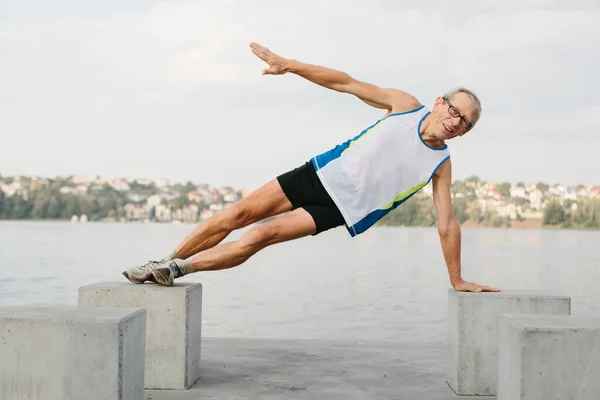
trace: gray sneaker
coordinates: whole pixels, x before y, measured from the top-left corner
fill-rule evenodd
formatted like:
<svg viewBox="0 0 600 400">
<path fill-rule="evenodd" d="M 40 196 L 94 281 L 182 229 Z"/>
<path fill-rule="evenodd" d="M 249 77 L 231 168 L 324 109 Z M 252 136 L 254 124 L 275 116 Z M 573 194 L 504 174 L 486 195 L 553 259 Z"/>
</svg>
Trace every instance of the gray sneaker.
<svg viewBox="0 0 600 400">
<path fill-rule="evenodd" d="M 143 265 L 130 268 L 121 273 L 130 281 L 137 284 L 141 284 L 147 281 L 156 282 L 152 274 L 152 271 L 154 267 L 165 261 L 163 260 L 159 261 L 150 261 Z"/>
<path fill-rule="evenodd" d="M 183 274 L 177 263 L 174 261 L 167 261 L 169 262 L 162 261 L 152 267 L 152 271 L 151 274 L 155 282 L 164 286 L 172 286 L 174 279 L 183 276 Z"/>
</svg>

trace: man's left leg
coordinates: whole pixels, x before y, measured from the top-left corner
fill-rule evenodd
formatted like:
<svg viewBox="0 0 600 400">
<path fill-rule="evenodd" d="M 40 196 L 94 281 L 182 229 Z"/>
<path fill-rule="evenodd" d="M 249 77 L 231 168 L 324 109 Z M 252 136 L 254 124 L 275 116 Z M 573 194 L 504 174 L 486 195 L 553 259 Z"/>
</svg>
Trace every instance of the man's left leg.
<svg viewBox="0 0 600 400">
<path fill-rule="evenodd" d="M 152 273 L 154 280 L 161 285 L 169 286 L 173 284 L 174 279 L 184 275 L 184 270 L 190 270 L 189 262 L 193 268 L 194 272 L 226 269 L 240 265 L 260 250 L 270 245 L 295 239 L 314 234 L 317 230 L 315 222 L 310 214 L 301 207 L 272 221 L 254 227 L 249 230 L 238 240 L 217 245 L 185 260 L 174 260 L 155 268 Z"/>
</svg>

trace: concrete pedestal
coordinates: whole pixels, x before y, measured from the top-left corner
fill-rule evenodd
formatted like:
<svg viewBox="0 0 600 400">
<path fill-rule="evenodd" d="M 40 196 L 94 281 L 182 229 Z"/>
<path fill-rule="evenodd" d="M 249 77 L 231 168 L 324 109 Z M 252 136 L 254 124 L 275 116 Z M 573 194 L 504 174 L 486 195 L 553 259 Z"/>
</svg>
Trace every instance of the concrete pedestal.
<svg viewBox="0 0 600 400">
<path fill-rule="evenodd" d="M 600 396 L 600 317 L 520 315 L 502 315 L 499 319 L 499 355 L 498 400 L 597 400 Z"/>
<path fill-rule="evenodd" d="M 92 306 L 111 307 L 139 307 L 147 310 L 145 379 L 146 389 L 188 389 L 200 378 L 202 303 L 202 285 L 198 283 L 176 283 L 170 287 L 161 286 L 153 283 L 135 284 L 128 282 L 103 282 L 81 287 L 79 291 L 79 305 L 88 307 Z"/>
<path fill-rule="evenodd" d="M 127 308 L 108 309 L 103 308 L 53 307 L 0 307 L 0 397 L 4 400 L 38 399 L 55 400 L 76 399 L 119 400 L 144 400 L 144 363 L 146 314 L 144 310 Z"/>
<path fill-rule="evenodd" d="M 447 380 L 451 388 L 459 395 L 496 395 L 498 367 L 498 338 L 497 329 L 499 316 L 506 313 L 531 314 L 570 315 L 570 297 L 546 292 L 536 291 L 505 290 L 500 292 L 490 293 L 481 293 L 459 292 L 449 289 L 448 316 L 448 346 L 449 354 Z"/>
</svg>

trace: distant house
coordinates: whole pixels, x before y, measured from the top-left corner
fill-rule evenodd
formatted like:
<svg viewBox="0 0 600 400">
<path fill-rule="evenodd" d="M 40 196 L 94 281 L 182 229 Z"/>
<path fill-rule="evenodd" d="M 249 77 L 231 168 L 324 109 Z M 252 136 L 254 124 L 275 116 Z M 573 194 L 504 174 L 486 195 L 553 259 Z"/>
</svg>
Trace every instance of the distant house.
<svg viewBox="0 0 600 400">
<path fill-rule="evenodd" d="M 117 179 L 115 180 L 111 181 L 110 180 L 109 185 L 115 189 L 115 190 L 123 192 L 131 190 L 130 189 L 130 187 L 126 179 Z"/>
<path fill-rule="evenodd" d="M 90 184 L 90 180 L 88 177 L 84 176 L 73 176 L 72 179 L 73 184 L 76 185 L 88 185 Z"/>
<path fill-rule="evenodd" d="M 128 200 L 135 202 L 139 202 L 143 200 L 145 197 L 144 195 L 137 193 L 133 192 L 135 193 L 128 193 L 127 196 Z"/>
<path fill-rule="evenodd" d="M 540 210 L 542 207 L 543 193 L 538 189 L 534 189 L 529 193 L 528 198 L 529 199 L 531 208 L 536 210 Z"/>
<path fill-rule="evenodd" d="M 87 184 L 80 184 L 76 186 L 76 190 L 79 195 L 84 195 L 88 193 L 89 187 Z"/>
<path fill-rule="evenodd" d="M 198 191 L 196 190 L 188 193 L 187 196 L 188 200 L 194 202 L 200 202 L 204 200 L 204 198 L 202 194 Z"/>
<path fill-rule="evenodd" d="M 209 209 L 205 209 L 200 212 L 200 220 L 205 220 L 210 218 L 214 216 L 217 213 L 214 211 Z"/>
<path fill-rule="evenodd" d="M 516 219 L 517 217 L 517 213 L 521 213 L 522 212 L 521 207 L 517 207 L 515 204 L 509 203 L 508 204 L 504 204 L 496 207 L 496 211 L 500 217 L 508 217 L 511 219 Z"/>
<path fill-rule="evenodd" d="M 577 199 L 577 194 L 575 190 L 571 188 L 568 188 L 563 196 L 564 200 L 569 200 L 576 201 Z"/>
<path fill-rule="evenodd" d="M 198 220 L 199 212 L 199 207 L 193 204 L 183 208 L 181 211 L 182 211 L 181 219 L 185 222 L 190 223 L 196 222 Z"/>
<path fill-rule="evenodd" d="M 10 197 L 10 196 L 14 195 L 17 191 L 12 185 L 0 184 L 0 190 L 5 193 L 5 195 Z"/>
<path fill-rule="evenodd" d="M 491 190 L 488 192 L 488 196 L 496 200 L 501 200 L 502 198 L 502 194 L 497 190 Z"/>
<path fill-rule="evenodd" d="M 74 187 L 68 186 L 64 186 L 59 189 L 60 193 L 65 194 L 70 194 L 79 195 L 79 194 L 78 190 Z"/>
<path fill-rule="evenodd" d="M 134 220 L 144 221 L 149 219 L 150 211 L 151 208 L 147 205 L 142 205 L 142 206 L 131 204 L 133 203 L 129 203 L 124 206 L 126 213 L 126 217 L 129 221 Z"/>
<path fill-rule="evenodd" d="M 235 192 L 235 190 L 233 187 L 229 186 L 224 186 L 220 188 L 219 187 L 218 191 L 222 196 L 226 196 L 227 195 Z"/>
<path fill-rule="evenodd" d="M 525 187 L 520 187 L 513 186 L 510 190 L 510 196 L 513 198 L 525 198 L 526 196 L 526 194 Z"/>
<path fill-rule="evenodd" d="M 233 203 L 238 201 L 238 196 L 236 192 L 234 192 L 224 195 L 223 200 L 224 201 L 228 203 Z"/>
<path fill-rule="evenodd" d="M 160 205 L 163 198 L 167 198 L 163 195 L 157 194 L 149 196 L 146 200 L 146 204 L 147 204 L 152 207 L 152 206 L 156 206 Z"/>
<path fill-rule="evenodd" d="M 170 207 L 165 206 L 160 204 L 156 206 L 155 211 L 155 216 L 158 221 L 162 221 L 165 222 L 170 221 L 172 220 L 171 211 Z"/>
<path fill-rule="evenodd" d="M 169 180 L 167 179 L 160 179 L 156 181 L 155 182 L 156 187 L 161 188 L 165 188 L 169 186 Z"/>
</svg>

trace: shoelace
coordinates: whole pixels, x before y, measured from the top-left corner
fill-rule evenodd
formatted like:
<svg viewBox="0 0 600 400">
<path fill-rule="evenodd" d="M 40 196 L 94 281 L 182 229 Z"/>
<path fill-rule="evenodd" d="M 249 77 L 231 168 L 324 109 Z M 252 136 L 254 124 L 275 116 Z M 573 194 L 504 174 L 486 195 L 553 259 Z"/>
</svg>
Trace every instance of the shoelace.
<svg viewBox="0 0 600 400">
<path fill-rule="evenodd" d="M 146 271 L 151 271 L 153 266 L 160 263 L 161 262 L 157 261 L 149 260 L 147 264 L 140 266 L 140 269 Z"/>
</svg>

